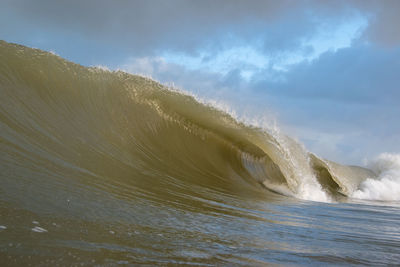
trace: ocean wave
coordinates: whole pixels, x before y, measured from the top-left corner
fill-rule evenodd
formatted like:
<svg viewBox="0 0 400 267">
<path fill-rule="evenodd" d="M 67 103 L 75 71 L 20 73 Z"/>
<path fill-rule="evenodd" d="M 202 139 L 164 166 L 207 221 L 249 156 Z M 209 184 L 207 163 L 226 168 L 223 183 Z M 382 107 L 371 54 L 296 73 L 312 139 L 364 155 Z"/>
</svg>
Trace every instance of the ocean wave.
<svg viewBox="0 0 400 267">
<path fill-rule="evenodd" d="M 11 173 L 28 180 L 43 173 L 62 180 L 69 179 L 100 188 L 122 195 L 127 184 L 134 187 L 138 197 L 159 198 L 159 194 L 195 194 L 204 190 L 250 195 L 255 193 L 272 194 L 276 193 L 308 200 L 330 202 L 346 196 L 356 198 L 388 200 L 399 200 L 399 157 L 392 155 L 381 156 L 392 167 L 370 170 L 359 167 L 341 165 L 321 158 L 309 152 L 300 144 L 279 131 L 262 128 L 238 119 L 210 104 L 201 103 L 195 97 L 164 86 L 150 79 L 104 68 L 88 68 L 66 61 L 58 56 L 42 51 L 0 41 L 0 115 L 2 160 L 4 173 Z"/>
</svg>

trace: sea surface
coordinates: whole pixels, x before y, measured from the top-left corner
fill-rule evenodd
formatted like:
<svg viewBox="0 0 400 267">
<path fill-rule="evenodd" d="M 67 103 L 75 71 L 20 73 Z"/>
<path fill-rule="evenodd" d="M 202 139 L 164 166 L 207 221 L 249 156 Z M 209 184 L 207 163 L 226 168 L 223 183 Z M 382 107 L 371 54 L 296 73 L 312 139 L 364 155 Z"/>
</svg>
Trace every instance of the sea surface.
<svg viewBox="0 0 400 267">
<path fill-rule="evenodd" d="M 276 129 L 249 125 L 211 105 L 203 103 L 191 95 L 160 84 L 150 79 L 125 73 L 81 66 L 67 61 L 56 55 L 43 51 L 0 41 L 0 266 L 105 266 L 128 265 L 251 266 L 279 265 L 288 266 L 316 265 L 353 266 L 360 265 L 383 266 L 400 264 L 400 154 L 382 154 L 366 168 L 342 165 L 322 158 L 306 150 L 303 145 Z"/>
</svg>

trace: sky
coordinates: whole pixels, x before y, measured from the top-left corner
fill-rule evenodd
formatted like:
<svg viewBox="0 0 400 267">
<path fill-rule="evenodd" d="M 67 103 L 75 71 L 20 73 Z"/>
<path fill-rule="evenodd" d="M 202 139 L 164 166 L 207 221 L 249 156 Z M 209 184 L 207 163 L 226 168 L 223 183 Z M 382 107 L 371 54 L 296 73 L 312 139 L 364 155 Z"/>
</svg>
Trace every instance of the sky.
<svg viewBox="0 0 400 267">
<path fill-rule="evenodd" d="M 0 39 L 50 51 L 74 62 L 87 66 L 103 66 L 112 70 L 121 69 L 131 73 L 144 75 L 192 93 L 211 103 L 217 103 L 247 122 L 266 127 L 277 125 L 284 132 L 302 142 L 307 149 L 326 158 L 347 164 L 360 164 L 383 152 L 400 153 L 400 1 L 394 0 L 373 1 L 363 0 L 312 1 L 226 0 L 213 1 L 177 0 L 113 0 L 71 0 L 65 1 L 43 0 L 0 0 Z"/>
</svg>

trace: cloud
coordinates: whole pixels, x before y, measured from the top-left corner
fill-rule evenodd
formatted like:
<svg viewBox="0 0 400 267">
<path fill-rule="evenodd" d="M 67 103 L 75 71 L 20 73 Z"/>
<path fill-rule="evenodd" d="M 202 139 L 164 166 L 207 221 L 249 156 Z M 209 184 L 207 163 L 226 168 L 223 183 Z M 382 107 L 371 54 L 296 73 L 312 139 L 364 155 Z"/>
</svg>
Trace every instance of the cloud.
<svg viewBox="0 0 400 267">
<path fill-rule="evenodd" d="M 400 1 L 395 0 L 375 1 L 364 1 L 360 0 L 355 2 L 356 6 L 365 11 L 368 15 L 370 19 L 370 26 L 365 33 L 364 37 L 372 42 L 384 45 L 385 46 L 396 46 L 400 45 L 400 27 L 397 25 L 400 25 Z"/>
<path fill-rule="evenodd" d="M 304 61 L 294 65 L 284 74 L 286 82 L 272 83 L 267 80 L 260 80 L 258 86 L 261 91 L 263 87 L 271 88 L 277 96 L 280 94 L 290 98 L 323 99 L 329 99 L 332 101 L 369 104 L 367 103 L 387 103 L 394 104 L 400 97 L 400 93 L 397 82 L 400 71 L 400 48 L 388 50 L 380 48 L 376 46 L 361 45 L 341 49 L 335 52 L 331 51 L 322 54 L 319 58 L 312 61 Z"/>
<path fill-rule="evenodd" d="M 206 98 L 217 100 L 217 99 L 221 100 L 222 97 L 227 100 L 235 95 L 235 91 L 237 91 L 241 88 L 239 83 L 243 83 L 239 73 L 234 72 L 223 75 L 219 73 L 210 72 L 206 69 L 200 69 L 193 70 L 186 67 L 187 66 L 167 62 L 163 57 L 132 57 L 118 67 L 121 69 L 132 74 L 137 74 L 153 78 L 167 85 L 193 93 Z M 233 80 L 238 81 L 232 86 Z M 238 75 L 234 79 L 234 75 Z"/>
<path fill-rule="evenodd" d="M 204 47 L 210 38 L 217 39 L 221 36 L 235 32 L 244 36 L 250 34 L 249 27 L 240 26 L 256 21 L 268 21 L 278 17 L 288 8 L 289 10 L 298 4 L 287 1 L 254 1 L 250 4 L 245 1 L 184 1 L 180 0 L 170 1 L 160 1 L 156 0 L 144 1 L 121 1 L 89 0 L 85 1 L 75 0 L 61 2 L 46 0 L 31 1 L 27 0 L 6 0 L 2 9 L 14 13 L 15 18 L 29 22 L 32 28 L 50 31 L 63 31 L 67 33 L 79 33 L 83 36 L 111 44 L 129 47 L 137 53 L 148 53 L 158 49 L 173 49 L 181 51 L 194 52 L 199 46 Z"/>
<path fill-rule="evenodd" d="M 213 1 L 209 0 L 197 1 L 172 0 L 168 1 L 155 0 L 141 1 L 74 0 L 66 1 L 39 0 L 35 1 L 25 0 L 3 0 L 0 14 L 14 21 L 8 21 L 9 28 L 14 28 L 13 33 L 7 31 L 8 36 L 18 36 L 19 32 L 31 32 L 33 38 L 45 39 L 48 34 L 62 34 L 69 37 L 69 42 L 74 43 L 80 38 L 95 41 L 128 51 L 132 55 L 141 56 L 156 55 L 161 51 L 176 51 L 194 55 L 201 50 L 219 51 L 248 43 L 257 44 L 266 54 L 297 49 L 323 25 L 348 21 L 362 13 L 370 17 L 370 26 L 365 34 L 373 41 L 399 44 L 400 33 L 398 17 L 399 1 L 335 1 L 335 3 L 314 1 L 268 1 L 262 0 L 244 1 Z"/>
</svg>

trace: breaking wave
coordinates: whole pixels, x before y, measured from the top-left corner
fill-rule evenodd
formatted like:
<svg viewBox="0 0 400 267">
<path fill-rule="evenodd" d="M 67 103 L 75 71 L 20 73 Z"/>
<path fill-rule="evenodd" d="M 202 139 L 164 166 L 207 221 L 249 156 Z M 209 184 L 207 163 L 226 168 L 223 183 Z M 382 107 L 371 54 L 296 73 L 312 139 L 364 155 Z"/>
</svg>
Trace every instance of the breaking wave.
<svg viewBox="0 0 400 267">
<path fill-rule="evenodd" d="M 346 196 L 364 199 L 399 200 L 399 182 L 400 159 L 398 155 L 382 155 L 371 170 L 359 167 L 342 165 L 326 160 L 306 151 L 303 146 L 282 133 L 245 124 L 213 106 L 202 104 L 192 96 L 168 88 L 150 79 L 117 71 L 110 71 L 98 68 L 87 68 L 64 60 L 54 54 L 0 41 L 0 142 L 2 169 L 1 178 L 10 184 L 17 179 L 27 181 L 40 177 L 42 184 L 69 180 L 85 185 L 93 185 L 122 195 L 127 184 L 134 186 L 137 197 L 156 198 L 160 192 L 166 193 L 199 194 L 206 189 L 229 194 L 276 193 L 308 200 L 329 202 Z"/>
<path fill-rule="evenodd" d="M 368 166 L 379 176 L 375 177 L 370 177 L 365 180 L 360 184 L 358 189 L 351 194 L 351 197 L 361 199 L 375 200 L 394 201 L 400 201 L 400 154 L 391 154 L 385 153 L 380 155 L 373 161 Z"/>
</svg>

